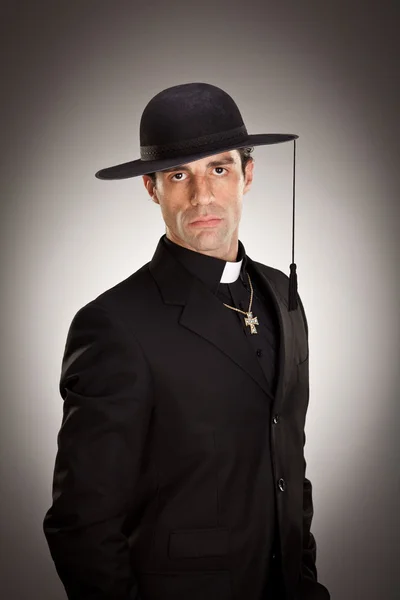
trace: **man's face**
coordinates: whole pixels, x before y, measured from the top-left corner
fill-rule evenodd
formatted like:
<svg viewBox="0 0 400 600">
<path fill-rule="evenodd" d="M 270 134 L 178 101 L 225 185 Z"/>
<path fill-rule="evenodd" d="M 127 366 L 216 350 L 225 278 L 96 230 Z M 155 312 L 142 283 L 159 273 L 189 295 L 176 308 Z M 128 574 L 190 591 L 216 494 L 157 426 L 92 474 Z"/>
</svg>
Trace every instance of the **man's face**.
<svg viewBox="0 0 400 600">
<path fill-rule="evenodd" d="M 144 175 L 143 180 L 146 188 L 153 201 L 160 205 L 166 228 L 167 237 L 176 243 L 192 250 L 233 261 L 237 258 L 238 229 L 242 210 L 242 197 L 250 189 L 253 173 L 253 160 L 249 160 L 243 177 L 240 154 L 237 150 L 230 150 L 170 169 L 157 172 L 157 178 L 155 187 L 149 176 Z M 209 216 L 218 217 L 218 221 L 207 223 L 194 223 L 194 221 Z"/>
</svg>

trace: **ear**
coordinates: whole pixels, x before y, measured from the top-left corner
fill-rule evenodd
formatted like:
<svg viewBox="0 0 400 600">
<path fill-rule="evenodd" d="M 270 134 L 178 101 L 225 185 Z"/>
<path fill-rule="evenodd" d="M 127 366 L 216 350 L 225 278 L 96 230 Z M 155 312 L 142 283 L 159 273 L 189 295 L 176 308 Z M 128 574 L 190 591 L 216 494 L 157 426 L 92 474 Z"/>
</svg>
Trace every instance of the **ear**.
<svg viewBox="0 0 400 600">
<path fill-rule="evenodd" d="M 143 181 L 148 193 L 151 198 L 155 203 L 159 204 L 156 188 L 151 178 L 147 175 L 143 175 L 142 177 Z"/>
<path fill-rule="evenodd" d="M 249 190 L 251 186 L 253 178 L 254 162 L 254 160 L 255 159 L 251 158 L 246 165 L 245 170 L 245 183 L 243 191 L 243 194 L 246 194 Z"/>
</svg>

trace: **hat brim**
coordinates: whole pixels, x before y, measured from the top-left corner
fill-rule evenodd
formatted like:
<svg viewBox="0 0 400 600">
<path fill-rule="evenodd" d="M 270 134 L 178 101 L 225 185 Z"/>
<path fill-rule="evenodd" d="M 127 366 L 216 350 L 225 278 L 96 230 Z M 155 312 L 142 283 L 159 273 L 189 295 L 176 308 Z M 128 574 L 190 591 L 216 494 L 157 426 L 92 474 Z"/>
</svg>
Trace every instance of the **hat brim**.
<svg viewBox="0 0 400 600">
<path fill-rule="evenodd" d="M 248 135 L 247 139 L 239 143 L 236 142 L 205 151 L 177 157 L 165 159 L 144 161 L 140 159 L 120 164 L 99 170 L 95 175 L 97 179 L 109 180 L 124 179 L 142 175 L 182 165 L 209 156 L 233 149 L 263 145 L 268 145 L 291 141 L 300 137 L 294 134 L 270 134 L 260 134 Z"/>
</svg>

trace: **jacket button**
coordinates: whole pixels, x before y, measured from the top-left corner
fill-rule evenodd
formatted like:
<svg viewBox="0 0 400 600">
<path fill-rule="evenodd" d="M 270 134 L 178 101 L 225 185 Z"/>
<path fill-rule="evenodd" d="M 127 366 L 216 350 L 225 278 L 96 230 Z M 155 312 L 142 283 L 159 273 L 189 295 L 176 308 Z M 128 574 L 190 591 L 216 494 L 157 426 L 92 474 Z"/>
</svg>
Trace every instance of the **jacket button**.
<svg viewBox="0 0 400 600">
<path fill-rule="evenodd" d="M 257 349 L 256 353 L 258 357 L 261 357 L 262 355 L 262 351 L 261 349 Z"/>
<path fill-rule="evenodd" d="M 279 419 L 279 415 L 277 414 L 275 415 L 274 415 L 273 419 L 273 423 L 276 424 L 278 423 Z"/>
<path fill-rule="evenodd" d="M 278 481 L 278 486 L 281 491 L 284 491 L 286 488 L 286 483 L 284 479 L 282 478 L 281 477 Z"/>
</svg>

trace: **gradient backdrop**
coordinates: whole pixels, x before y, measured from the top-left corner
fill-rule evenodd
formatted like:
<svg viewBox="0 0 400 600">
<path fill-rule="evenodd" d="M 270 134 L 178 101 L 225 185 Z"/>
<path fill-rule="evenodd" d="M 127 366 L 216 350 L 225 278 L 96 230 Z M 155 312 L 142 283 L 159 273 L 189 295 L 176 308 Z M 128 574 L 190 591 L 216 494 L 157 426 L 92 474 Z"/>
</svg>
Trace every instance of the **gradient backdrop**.
<svg viewBox="0 0 400 600">
<path fill-rule="evenodd" d="M 295 262 L 310 329 L 310 399 L 306 429 L 307 473 L 313 484 L 315 514 L 312 529 L 318 546 L 317 565 L 321 581 L 331 590 L 332 600 L 394 600 L 400 598 L 399 543 L 400 520 L 399 429 L 400 348 L 399 205 L 399 20 L 395 2 L 259 1 L 139 2 L 55 1 L 51 2 L 1 2 L 2 121 L 1 196 L 1 497 L 1 597 L 7 600 L 61 600 L 67 597 L 57 576 L 42 531 L 42 519 L 51 502 L 51 482 L 63 404 L 57 388 L 69 321 L 81 306 L 149 261 L 165 228 L 159 207 L 148 198 L 141 178 L 112 182 L 95 180 L 94 173 L 100 168 L 139 158 L 138 126 L 143 108 L 154 94 L 171 85 L 200 80 L 220 86 L 235 98 L 250 133 L 285 132 L 298 133 Z M 240 236 L 250 257 L 288 273 L 291 260 L 291 176 L 293 143 L 255 148 L 255 178 L 251 192 L 245 196 Z"/>
</svg>

